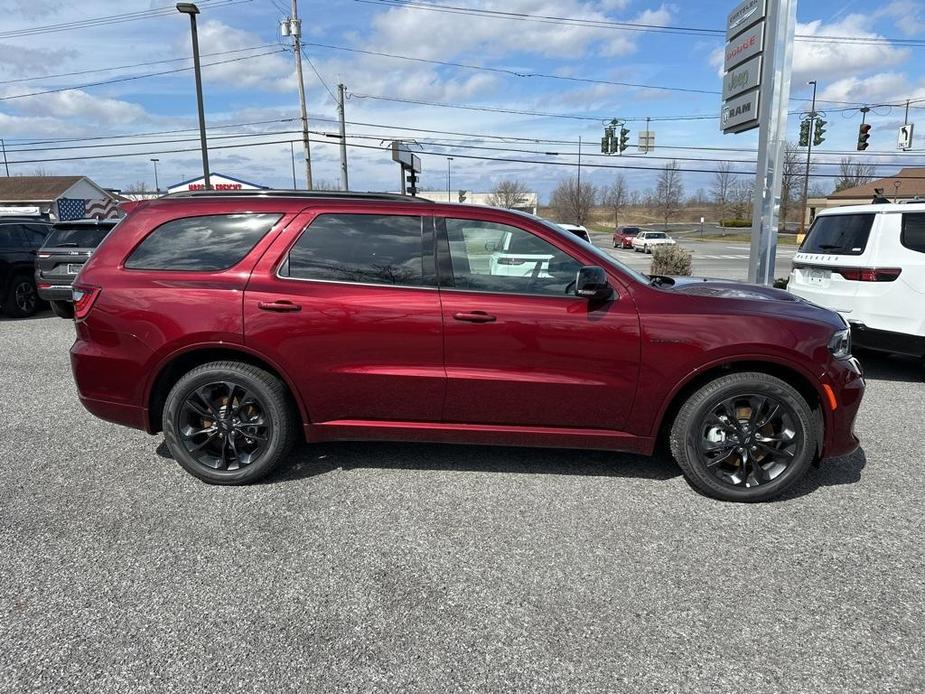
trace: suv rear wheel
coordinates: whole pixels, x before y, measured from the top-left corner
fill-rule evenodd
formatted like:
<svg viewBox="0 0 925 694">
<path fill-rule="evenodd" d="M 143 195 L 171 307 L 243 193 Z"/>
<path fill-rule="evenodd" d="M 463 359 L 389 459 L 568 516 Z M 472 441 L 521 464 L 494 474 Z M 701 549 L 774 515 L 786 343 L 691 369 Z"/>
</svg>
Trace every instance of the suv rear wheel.
<svg viewBox="0 0 925 694">
<path fill-rule="evenodd" d="M 250 483 L 267 475 L 288 455 L 296 439 L 297 422 L 290 405 L 285 386 L 277 377 L 259 368 L 239 362 L 223 361 L 202 365 L 185 374 L 172 388 L 166 400 L 163 416 L 165 440 L 173 456 L 185 470 L 204 481 L 213 484 L 233 485 Z"/>
<path fill-rule="evenodd" d="M 703 386 L 684 403 L 671 429 L 670 442 L 672 453 L 690 484 L 703 494 L 724 500 L 748 502 L 763 501 L 777 496 L 804 476 L 815 454 L 818 436 L 810 407 L 801 394 L 782 380 L 764 373 L 738 373 L 725 376 Z"/>
<path fill-rule="evenodd" d="M 39 300 L 34 280 L 30 275 L 15 275 L 10 285 L 7 295 L 3 300 L 3 309 L 5 314 L 16 319 L 30 316 L 36 312 Z"/>
</svg>

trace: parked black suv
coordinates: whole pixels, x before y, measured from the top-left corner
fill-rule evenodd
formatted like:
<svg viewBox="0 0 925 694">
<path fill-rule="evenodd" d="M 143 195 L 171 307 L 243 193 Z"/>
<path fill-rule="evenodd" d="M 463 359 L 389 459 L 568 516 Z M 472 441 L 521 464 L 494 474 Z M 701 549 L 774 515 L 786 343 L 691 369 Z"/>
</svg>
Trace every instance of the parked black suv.
<svg viewBox="0 0 925 694">
<path fill-rule="evenodd" d="M 40 305 L 34 278 L 35 252 L 44 242 L 52 228 L 50 222 L 33 217 L 0 217 L 0 308 L 7 315 L 13 317 L 25 317 L 34 314 Z"/>
<path fill-rule="evenodd" d="M 39 297 L 49 302 L 54 313 L 61 318 L 73 318 L 72 285 L 74 278 L 95 249 L 119 220 L 87 220 L 57 222 L 36 255 L 35 270 L 35 278 Z"/>
</svg>

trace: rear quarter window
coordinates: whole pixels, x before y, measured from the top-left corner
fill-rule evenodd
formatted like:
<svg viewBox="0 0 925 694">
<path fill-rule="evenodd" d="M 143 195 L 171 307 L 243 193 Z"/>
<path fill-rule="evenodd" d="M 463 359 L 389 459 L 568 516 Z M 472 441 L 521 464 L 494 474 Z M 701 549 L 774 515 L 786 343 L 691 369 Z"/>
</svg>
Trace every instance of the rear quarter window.
<svg viewBox="0 0 925 694">
<path fill-rule="evenodd" d="M 94 225 L 85 225 L 79 226 L 75 225 L 71 227 L 56 226 L 45 240 L 44 246 L 48 248 L 62 247 L 89 248 L 96 248 L 113 227 L 109 225 L 100 226 Z"/>
<path fill-rule="evenodd" d="M 925 253 L 925 214 L 904 214 L 902 222 L 901 240 L 901 244 L 905 247 L 916 252 Z"/>
<path fill-rule="evenodd" d="M 164 223 L 152 231 L 130 255 L 124 265 L 129 269 L 192 271 L 218 271 L 228 269 L 242 260 L 265 234 L 278 222 L 282 214 L 238 214 L 203 216 L 177 219 Z"/>
<path fill-rule="evenodd" d="M 839 255 L 861 255 L 865 251 L 875 216 L 872 212 L 862 214 L 849 214 L 825 215 L 816 217 L 800 249 L 804 253 Z"/>
</svg>

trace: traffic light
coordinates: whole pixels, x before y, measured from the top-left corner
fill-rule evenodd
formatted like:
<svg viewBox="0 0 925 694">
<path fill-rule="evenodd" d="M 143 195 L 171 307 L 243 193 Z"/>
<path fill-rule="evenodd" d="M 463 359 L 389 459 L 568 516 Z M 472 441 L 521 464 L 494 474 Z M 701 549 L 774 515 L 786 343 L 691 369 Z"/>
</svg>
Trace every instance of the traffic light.
<svg viewBox="0 0 925 694">
<path fill-rule="evenodd" d="M 606 126 L 604 132 L 601 143 L 601 152 L 605 154 L 611 154 L 614 150 L 613 146 L 614 132 L 614 128 L 611 126 Z"/>
<path fill-rule="evenodd" d="M 620 131 L 619 150 L 621 153 L 627 149 L 629 145 L 629 135 L 630 131 L 626 128 L 622 127 Z"/>
<path fill-rule="evenodd" d="M 417 184 L 417 176 L 416 172 L 412 169 L 407 169 L 406 172 L 406 191 L 410 196 L 415 196 L 417 192 L 416 182 Z"/>
<path fill-rule="evenodd" d="M 799 147 L 808 147 L 809 143 L 810 127 L 810 123 L 809 119 L 804 119 L 800 124 Z"/>
<path fill-rule="evenodd" d="M 824 126 L 827 124 L 827 121 L 821 119 L 817 119 L 815 124 L 815 128 L 813 144 L 816 146 L 821 145 L 825 140 L 824 135 L 826 131 Z"/>
<path fill-rule="evenodd" d="M 467 199 L 468 191 L 463 190 L 459 190 L 458 193 L 458 202 L 461 203 L 465 203 Z"/>
<path fill-rule="evenodd" d="M 857 151 L 863 151 L 867 149 L 869 145 L 868 141 L 870 137 L 871 124 L 861 124 L 859 127 L 859 132 L 857 144 Z"/>
</svg>

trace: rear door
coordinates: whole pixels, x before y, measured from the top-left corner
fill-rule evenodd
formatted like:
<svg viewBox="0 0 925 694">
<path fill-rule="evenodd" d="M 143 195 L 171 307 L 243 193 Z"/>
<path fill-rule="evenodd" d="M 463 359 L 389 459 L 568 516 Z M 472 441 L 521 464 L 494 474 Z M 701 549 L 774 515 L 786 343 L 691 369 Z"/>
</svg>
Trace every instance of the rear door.
<svg viewBox="0 0 925 694">
<path fill-rule="evenodd" d="M 618 430 L 623 426 L 635 396 L 640 354 L 639 321 L 633 300 L 616 281 L 614 300 L 594 303 L 572 294 L 575 276 L 583 263 L 569 252 L 564 238 L 543 238 L 531 228 L 473 218 L 451 218 L 438 222 L 442 306 L 444 319 L 447 387 L 444 421 L 451 423 L 486 424 L 540 427 L 564 427 Z M 510 245 L 529 248 L 540 261 L 534 263 L 535 272 L 518 275 L 497 272 L 497 266 L 485 261 L 494 240 L 508 235 L 514 239 Z"/>
<path fill-rule="evenodd" d="M 277 240 L 255 269 L 246 291 L 244 306 L 246 344 L 272 357 L 291 378 L 304 401 L 313 424 L 361 425 L 366 422 L 406 421 L 438 422 L 441 417 L 445 388 L 442 319 L 434 269 L 433 216 L 421 213 L 420 206 L 373 208 L 365 211 L 335 206 L 303 212 Z"/>
</svg>

